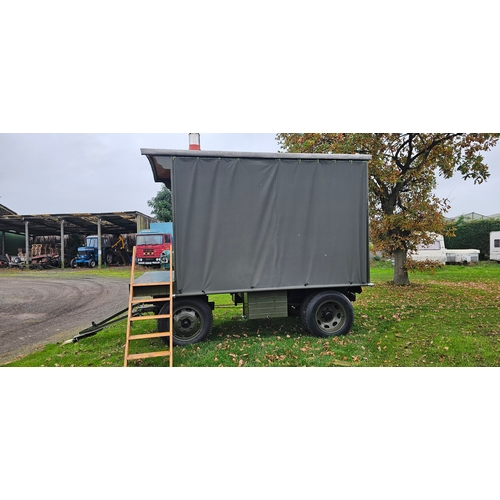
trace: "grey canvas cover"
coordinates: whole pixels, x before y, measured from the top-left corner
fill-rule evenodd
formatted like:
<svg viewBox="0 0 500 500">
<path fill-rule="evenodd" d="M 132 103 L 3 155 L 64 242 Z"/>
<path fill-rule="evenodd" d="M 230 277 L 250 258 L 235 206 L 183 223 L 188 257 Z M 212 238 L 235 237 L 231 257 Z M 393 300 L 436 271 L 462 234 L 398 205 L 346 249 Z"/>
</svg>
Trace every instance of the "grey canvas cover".
<svg viewBox="0 0 500 500">
<path fill-rule="evenodd" d="M 178 294 L 189 295 L 314 287 L 330 287 L 369 284 L 368 240 L 368 157 L 359 155 L 336 157 L 332 155 L 301 155 L 279 154 L 260 157 L 255 154 L 205 155 L 203 151 L 182 155 L 178 152 L 142 150 L 148 156 L 154 171 L 160 167 L 170 169 L 172 191 L 176 288 Z"/>
</svg>

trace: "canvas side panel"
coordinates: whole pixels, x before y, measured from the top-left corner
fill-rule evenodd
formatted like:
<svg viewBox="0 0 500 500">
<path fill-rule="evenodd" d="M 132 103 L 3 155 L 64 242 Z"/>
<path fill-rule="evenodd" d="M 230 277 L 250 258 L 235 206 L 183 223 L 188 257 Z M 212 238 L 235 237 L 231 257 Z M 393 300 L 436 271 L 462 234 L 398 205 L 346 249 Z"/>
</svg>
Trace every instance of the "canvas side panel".
<svg viewBox="0 0 500 500">
<path fill-rule="evenodd" d="M 173 163 L 173 184 L 174 224 L 176 259 L 176 279 L 178 292 L 187 294 L 214 293 L 222 291 L 277 287 L 276 224 L 276 189 L 277 161 L 273 159 L 201 158 L 177 157 Z"/>
<path fill-rule="evenodd" d="M 366 162 L 299 160 L 284 160 L 277 179 L 278 234 L 278 258 L 280 274 L 279 285 L 284 287 L 295 286 L 324 286 L 355 283 L 362 283 L 366 281 L 367 229 L 367 176 Z"/>
</svg>

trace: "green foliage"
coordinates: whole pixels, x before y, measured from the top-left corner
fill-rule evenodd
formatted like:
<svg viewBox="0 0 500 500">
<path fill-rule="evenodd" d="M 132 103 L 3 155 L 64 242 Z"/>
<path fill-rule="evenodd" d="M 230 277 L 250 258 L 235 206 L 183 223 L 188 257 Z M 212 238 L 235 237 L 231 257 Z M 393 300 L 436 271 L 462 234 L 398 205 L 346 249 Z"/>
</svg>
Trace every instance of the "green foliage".
<svg viewBox="0 0 500 500">
<path fill-rule="evenodd" d="M 147 202 L 152 209 L 152 214 L 161 222 L 172 222 L 172 204 L 171 191 L 163 184 L 160 190 L 155 197 L 154 197 Z"/>
<path fill-rule="evenodd" d="M 488 260 L 490 251 L 490 231 L 500 231 L 500 219 L 488 219 L 467 221 L 462 217 L 455 222 L 448 224 L 448 229 L 454 230 L 454 236 L 445 236 L 444 240 L 446 248 L 457 249 L 467 249 L 472 248 L 480 250 L 480 260 Z"/>
<path fill-rule="evenodd" d="M 32 270 L 26 269 L 22 271 L 17 268 L 12 268 L 2 269 L 0 273 L 0 286 L 3 277 L 22 276 L 28 276 L 31 278 L 38 278 L 42 279 L 46 278 L 67 279 L 94 277 L 125 278 L 129 280 L 130 278 L 130 266 L 109 267 L 103 266 L 103 269 L 84 267 L 70 268 L 68 267 L 63 270 L 59 269 L 37 270 Z"/>
<path fill-rule="evenodd" d="M 445 266 L 446 265 L 438 261 L 432 260 L 427 259 L 423 261 L 412 260 L 411 258 L 406 260 L 405 268 L 410 272 L 426 272 L 435 273 L 436 270 Z"/>
</svg>

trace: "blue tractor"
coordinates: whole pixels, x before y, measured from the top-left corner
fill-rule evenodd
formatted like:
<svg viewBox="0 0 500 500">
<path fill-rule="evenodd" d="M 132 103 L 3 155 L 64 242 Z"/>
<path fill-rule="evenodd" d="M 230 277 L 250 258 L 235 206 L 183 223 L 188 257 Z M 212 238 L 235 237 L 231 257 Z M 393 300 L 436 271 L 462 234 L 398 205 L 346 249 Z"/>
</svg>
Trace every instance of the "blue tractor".
<svg viewBox="0 0 500 500">
<path fill-rule="evenodd" d="M 118 264 L 116 263 L 126 264 L 130 264 L 130 259 L 125 249 L 124 239 L 121 235 L 117 241 L 113 246 L 108 236 L 102 236 L 101 239 L 102 259 L 102 263 L 108 265 Z M 71 267 L 75 268 L 81 266 L 87 266 L 94 269 L 98 262 L 98 235 L 92 235 L 86 237 L 86 245 L 82 247 L 78 247 L 76 258 L 71 260 Z M 121 248 L 115 248 L 121 244 Z"/>
</svg>

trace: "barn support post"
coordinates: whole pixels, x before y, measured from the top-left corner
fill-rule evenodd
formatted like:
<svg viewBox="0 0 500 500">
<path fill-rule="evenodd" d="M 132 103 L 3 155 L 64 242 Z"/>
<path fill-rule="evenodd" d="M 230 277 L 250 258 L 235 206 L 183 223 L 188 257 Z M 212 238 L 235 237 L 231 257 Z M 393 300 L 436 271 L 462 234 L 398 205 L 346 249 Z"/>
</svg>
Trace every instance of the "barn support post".
<svg viewBox="0 0 500 500">
<path fill-rule="evenodd" d="M 102 251 L 101 232 L 101 219 L 99 216 L 98 221 L 98 268 L 101 269 L 102 265 Z"/>
<path fill-rule="evenodd" d="M 28 228 L 29 223 L 26 219 L 25 222 L 25 248 L 26 246 L 25 255 L 25 264 L 27 268 L 29 268 L 30 262 L 30 257 L 29 236 L 29 226 Z"/>
<path fill-rule="evenodd" d="M 64 261 L 65 253 L 64 230 L 64 224 L 65 222 L 63 218 L 61 221 L 61 231 L 60 229 L 61 245 L 60 255 L 61 265 L 61 269 L 65 269 L 65 259 Z"/>
</svg>

